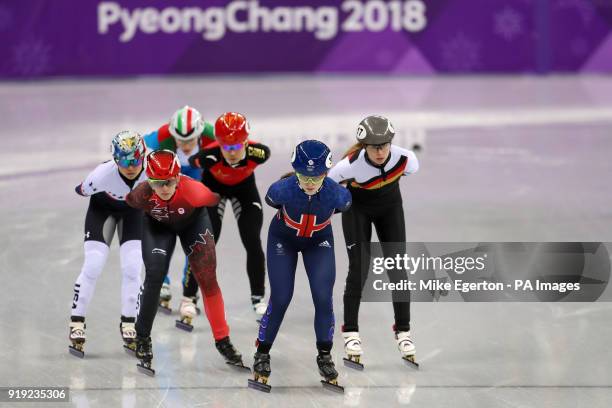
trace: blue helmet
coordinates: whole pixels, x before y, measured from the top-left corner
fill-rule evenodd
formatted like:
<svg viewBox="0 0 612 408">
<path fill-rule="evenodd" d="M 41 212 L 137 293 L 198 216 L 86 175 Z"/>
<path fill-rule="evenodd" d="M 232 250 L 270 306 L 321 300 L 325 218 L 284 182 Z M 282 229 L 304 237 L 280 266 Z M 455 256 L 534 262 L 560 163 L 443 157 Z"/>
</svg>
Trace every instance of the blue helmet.
<svg viewBox="0 0 612 408">
<path fill-rule="evenodd" d="M 332 166 L 331 150 L 322 142 L 315 140 L 306 140 L 297 145 L 292 155 L 291 162 L 294 169 L 297 173 L 309 176 L 320 176 L 329 170 Z"/>
</svg>

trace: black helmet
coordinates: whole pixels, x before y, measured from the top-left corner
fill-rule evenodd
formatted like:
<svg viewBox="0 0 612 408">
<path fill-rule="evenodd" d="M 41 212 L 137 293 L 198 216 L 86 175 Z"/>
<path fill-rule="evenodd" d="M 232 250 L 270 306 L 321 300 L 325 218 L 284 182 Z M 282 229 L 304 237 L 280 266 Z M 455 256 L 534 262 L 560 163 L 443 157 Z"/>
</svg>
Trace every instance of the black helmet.
<svg viewBox="0 0 612 408">
<path fill-rule="evenodd" d="M 358 142 L 368 145 L 378 145 L 391 142 L 395 134 L 395 131 L 390 121 L 386 117 L 375 115 L 371 115 L 362 120 L 358 126 L 356 135 Z"/>
</svg>

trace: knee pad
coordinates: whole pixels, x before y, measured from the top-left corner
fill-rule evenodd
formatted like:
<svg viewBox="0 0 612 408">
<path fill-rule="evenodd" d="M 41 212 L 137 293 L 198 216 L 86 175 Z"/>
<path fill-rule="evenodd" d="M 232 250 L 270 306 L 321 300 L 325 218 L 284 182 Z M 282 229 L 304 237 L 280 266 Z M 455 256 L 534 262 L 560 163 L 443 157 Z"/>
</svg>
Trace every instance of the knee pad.
<svg viewBox="0 0 612 408">
<path fill-rule="evenodd" d="M 123 279 L 134 280 L 138 280 L 142 269 L 142 263 L 141 242 L 138 240 L 132 240 L 124 242 L 120 247 L 120 261 Z"/>
<path fill-rule="evenodd" d="M 107 260 L 110 249 L 106 244 L 98 241 L 86 241 L 84 244 L 84 261 L 81 273 L 86 279 L 95 281 L 100 275 Z"/>
</svg>

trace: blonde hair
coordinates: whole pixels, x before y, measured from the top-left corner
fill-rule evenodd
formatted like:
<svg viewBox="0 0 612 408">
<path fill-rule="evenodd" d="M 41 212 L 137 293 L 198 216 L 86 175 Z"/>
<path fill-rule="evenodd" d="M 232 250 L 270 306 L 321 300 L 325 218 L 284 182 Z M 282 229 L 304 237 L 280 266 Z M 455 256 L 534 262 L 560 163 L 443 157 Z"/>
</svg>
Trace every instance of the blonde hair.
<svg viewBox="0 0 612 408">
<path fill-rule="evenodd" d="M 357 142 L 348 149 L 345 153 L 342 158 L 343 159 L 352 154 L 364 148 L 365 148 L 365 144 L 361 143 L 362 142 Z"/>
</svg>

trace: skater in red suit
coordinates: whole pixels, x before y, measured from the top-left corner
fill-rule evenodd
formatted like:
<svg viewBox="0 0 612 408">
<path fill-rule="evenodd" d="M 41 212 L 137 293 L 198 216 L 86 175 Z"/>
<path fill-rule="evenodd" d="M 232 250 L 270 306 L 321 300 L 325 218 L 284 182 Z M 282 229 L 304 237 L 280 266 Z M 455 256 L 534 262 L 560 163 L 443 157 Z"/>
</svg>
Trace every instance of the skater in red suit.
<svg viewBox="0 0 612 408">
<path fill-rule="evenodd" d="M 136 323 L 137 340 L 136 355 L 141 361 L 139 365 L 148 374 L 155 374 L 150 364 L 153 357 L 150 334 L 157 309 L 160 292 L 164 278 L 168 272 L 170 260 L 178 236 L 191 268 L 201 290 L 207 317 L 211 326 L 217 349 L 230 364 L 243 367 L 241 355 L 230 342 L 229 329 L 225 317 L 223 297 L 216 278 L 216 262 L 215 247 L 212 229 L 206 208 L 218 204 L 219 196 L 211 191 L 201 183 L 179 173 L 180 164 L 175 153 L 168 150 L 156 150 L 147 157 L 146 172 L 149 183 L 142 183 L 126 196 L 126 202 L 132 207 L 144 210 L 142 249 L 146 273 L 142 292 L 140 296 L 140 307 Z"/>
</svg>

